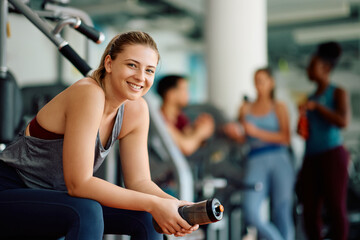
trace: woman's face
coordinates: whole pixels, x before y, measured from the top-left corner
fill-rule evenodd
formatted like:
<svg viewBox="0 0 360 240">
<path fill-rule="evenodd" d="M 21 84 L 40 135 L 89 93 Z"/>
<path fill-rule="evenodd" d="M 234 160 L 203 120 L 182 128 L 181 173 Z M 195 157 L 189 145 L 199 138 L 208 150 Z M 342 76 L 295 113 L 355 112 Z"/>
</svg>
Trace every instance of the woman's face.
<svg viewBox="0 0 360 240">
<path fill-rule="evenodd" d="M 255 87 L 258 93 L 258 95 L 267 96 L 269 96 L 274 87 L 274 82 L 267 72 L 263 71 L 259 71 L 255 76 Z"/>
<path fill-rule="evenodd" d="M 328 68 L 324 62 L 320 60 L 317 56 L 313 56 L 308 66 L 307 71 L 308 78 L 312 81 L 317 82 L 321 81 L 328 73 Z"/>
<path fill-rule="evenodd" d="M 105 60 L 105 66 L 108 78 L 110 78 L 111 90 L 116 96 L 122 100 L 134 100 L 139 98 L 146 94 L 152 85 L 154 80 L 158 59 L 158 54 L 151 48 L 145 45 L 136 44 L 138 45 L 129 45 L 125 46 L 123 51 L 117 55 L 115 59 L 111 59 L 108 55 Z"/>
</svg>

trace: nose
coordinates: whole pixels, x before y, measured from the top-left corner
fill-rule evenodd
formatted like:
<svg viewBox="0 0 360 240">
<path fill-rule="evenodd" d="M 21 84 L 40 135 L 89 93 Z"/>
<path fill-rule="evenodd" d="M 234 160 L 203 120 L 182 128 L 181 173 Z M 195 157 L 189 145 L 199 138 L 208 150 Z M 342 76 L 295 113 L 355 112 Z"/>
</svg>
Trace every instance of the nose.
<svg viewBox="0 0 360 240">
<path fill-rule="evenodd" d="M 138 70 L 135 75 L 135 78 L 140 81 L 145 81 L 146 77 L 145 79 L 145 74 L 143 70 Z"/>
</svg>

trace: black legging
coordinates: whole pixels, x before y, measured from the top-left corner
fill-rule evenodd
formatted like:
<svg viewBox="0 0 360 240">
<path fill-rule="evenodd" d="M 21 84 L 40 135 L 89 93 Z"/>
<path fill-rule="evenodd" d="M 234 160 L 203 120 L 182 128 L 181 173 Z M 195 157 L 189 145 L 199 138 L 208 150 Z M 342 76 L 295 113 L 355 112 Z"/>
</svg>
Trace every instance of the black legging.
<svg viewBox="0 0 360 240">
<path fill-rule="evenodd" d="M 304 219 L 305 229 L 308 236 L 309 240 L 317 240 L 322 239 L 322 206 L 325 205 L 329 218 L 330 223 L 331 239 L 336 240 L 346 240 L 348 233 L 348 224 L 346 207 L 348 175 L 348 171 L 349 153 L 341 146 L 322 153 L 309 157 L 305 157 L 302 168 L 299 175 L 299 195 L 304 208 Z"/>
<path fill-rule="evenodd" d="M 162 239 L 162 235 L 156 233 L 152 225 L 152 218 L 150 214 L 146 212 L 125 210 L 106 207 L 100 205 L 97 201 L 69 196 L 66 192 L 50 190 L 36 189 L 32 189 L 26 188 L 19 178 L 14 170 L 0 161 L 0 239 L 56 239 L 65 235 L 66 240 L 101 240 L 104 234 L 118 234 L 131 235 L 133 240 L 158 240 Z"/>
</svg>

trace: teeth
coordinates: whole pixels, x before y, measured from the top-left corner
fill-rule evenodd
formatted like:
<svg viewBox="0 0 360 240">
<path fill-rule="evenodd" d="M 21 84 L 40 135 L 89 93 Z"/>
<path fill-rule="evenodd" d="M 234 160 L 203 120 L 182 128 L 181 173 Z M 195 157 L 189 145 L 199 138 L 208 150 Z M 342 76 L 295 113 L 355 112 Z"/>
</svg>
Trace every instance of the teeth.
<svg viewBox="0 0 360 240">
<path fill-rule="evenodd" d="M 141 86 L 136 85 L 132 83 L 129 83 L 130 86 L 138 90 L 142 89 L 141 88 Z"/>
</svg>

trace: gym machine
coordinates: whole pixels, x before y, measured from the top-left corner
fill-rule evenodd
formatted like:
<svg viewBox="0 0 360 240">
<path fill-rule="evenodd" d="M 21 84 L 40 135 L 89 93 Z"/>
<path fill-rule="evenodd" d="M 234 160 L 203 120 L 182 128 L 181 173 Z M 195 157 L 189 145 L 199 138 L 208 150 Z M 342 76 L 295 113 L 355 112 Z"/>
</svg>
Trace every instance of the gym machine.
<svg viewBox="0 0 360 240">
<path fill-rule="evenodd" d="M 57 48 L 60 53 L 67 59 L 85 76 L 90 72 L 91 68 L 71 47 L 68 42 L 61 37 L 60 33 L 63 28 L 68 25 L 72 27 L 90 39 L 97 43 L 101 43 L 104 39 L 104 35 L 84 22 L 77 14 L 81 15 L 88 23 L 90 21 L 81 12 L 70 8 L 60 7 L 45 1 L 43 3 L 44 11 L 40 11 L 39 14 L 33 10 L 21 0 L 1 0 L 0 3 L 0 89 L 0 140 L 1 145 L 0 152 L 4 149 L 5 145 L 14 139 L 15 134 L 19 129 L 22 118 L 22 106 L 21 93 L 17 85 L 14 77 L 8 69 L 6 63 L 7 22 L 8 12 L 11 11 L 22 14 L 50 40 Z M 54 29 L 44 20 L 46 19 L 58 22 Z"/>
</svg>

